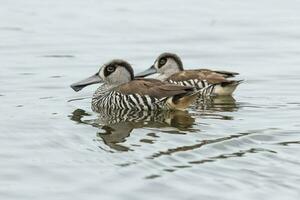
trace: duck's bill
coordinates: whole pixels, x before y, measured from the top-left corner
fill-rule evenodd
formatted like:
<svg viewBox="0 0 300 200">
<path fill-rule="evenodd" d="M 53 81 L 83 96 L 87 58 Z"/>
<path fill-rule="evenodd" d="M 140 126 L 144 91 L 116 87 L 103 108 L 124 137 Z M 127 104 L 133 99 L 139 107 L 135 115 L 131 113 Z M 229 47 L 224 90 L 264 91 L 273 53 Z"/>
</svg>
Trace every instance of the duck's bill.
<svg viewBox="0 0 300 200">
<path fill-rule="evenodd" d="M 153 74 L 157 73 L 157 71 L 154 66 L 153 64 L 151 67 L 146 70 L 135 75 L 135 78 L 142 78 Z"/>
<path fill-rule="evenodd" d="M 101 78 L 97 75 L 99 74 L 97 72 L 96 74 L 92 76 L 81 81 L 75 83 L 71 85 L 71 87 L 74 91 L 78 92 L 79 91 L 85 87 L 89 85 L 90 85 L 103 82 Z"/>
</svg>

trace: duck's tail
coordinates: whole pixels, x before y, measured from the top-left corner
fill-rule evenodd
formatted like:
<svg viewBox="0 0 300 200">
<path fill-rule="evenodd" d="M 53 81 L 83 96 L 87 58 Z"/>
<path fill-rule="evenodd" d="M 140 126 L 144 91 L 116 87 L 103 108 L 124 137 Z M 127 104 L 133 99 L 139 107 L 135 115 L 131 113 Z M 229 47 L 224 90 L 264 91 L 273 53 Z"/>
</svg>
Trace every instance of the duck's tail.
<svg viewBox="0 0 300 200">
<path fill-rule="evenodd" d="M 225 77 L 226 78 L 231 78 L 236 76 L 240 74 L 236 72 L 226 71 L 219 70 L 215 70 L 213 71 Z"/>
<path fill-rule="evenodd" d="M 225 96 L 232 95 L 235 90 L 239 84 L 243 82 L 243 80 L 231 80 L 231 81 L 219 83 L 218 84 L 214 84 L 212 92 L 212 95 L 221 96 Z"/>
<path fill-rule="evenodd" d="M 213 84 L 199 90 L 194 91 L 176 95 L 167 98 L 166 103 L 168 109 L 175 110 L 184 110 L 193 103 L 194 103 L 199 96 L 211 96 L 209 95 L 218 96 L 227 96 L 232 95 L 232 94 L 235 90 L 239 84 L 243 82 L 243 80 L 231 80 L 233 81 L 224 82 L 216 84 Z"/>
<path fill-rule="evenodd" d="M 193 92 L 189 92 L 172 96 L 173 97 L 169 97 L 166 102 L 167 107 L 171 110 L 184 110 L 193 103 L 195 102 L 198 96 L 201 91 L 191 91 Z"/>
</svg>

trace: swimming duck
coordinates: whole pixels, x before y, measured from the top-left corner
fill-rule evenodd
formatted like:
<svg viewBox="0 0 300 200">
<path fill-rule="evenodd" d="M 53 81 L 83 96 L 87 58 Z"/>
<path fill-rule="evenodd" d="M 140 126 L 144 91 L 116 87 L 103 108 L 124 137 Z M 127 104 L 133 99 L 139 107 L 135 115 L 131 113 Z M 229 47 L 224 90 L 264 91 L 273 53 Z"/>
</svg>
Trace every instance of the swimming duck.
<svg viewBox="0 0 300 200">
<path fill-rule="evenodd" d="M 242 81 L 240 80 L 233 80 L 227 79 L 234 77 L 240 73 L 225 71 L 218 71 L 216 70 L 202 69 L 184 70 L 182 62 L 179 56 L 173 53 L 161 53 L 155 61 L 153 65 L 148 69 L 138 74 L 134 77 L 145 77 L 152 74 L 159 73 L 157 79 L 171 83 L 186 86 L 192 86 L 198 89 L 207 88 L 200 94 L 207 96 L 230 95 L 234 92 L 236 88 Z M 212 87 L 206 87 L 210 85 Z"/>
<path fill-rule="evenodd" d="M 108 108 L 113 110 L 118 109 L 147 110 L 153 110 L 160 109 L 173 110 L 171 109 L 183 110 L 189 106 L 196 99 L 198 94 L 195 91 L 194 87 L 177 85 L 164 82 L 154 79 L 144 79 L 134 78 L 134 72 L 130 64 L 124 60 L 116 59 L 103 65 L 97 73 L 88 78 L 71 85 L 71 88 L 76 91 L 76 92 L 89 85 L 99 83 L 103 83 L 95 92 L 92 99 L 92 109 L 95 111 Z"/>
</svg>

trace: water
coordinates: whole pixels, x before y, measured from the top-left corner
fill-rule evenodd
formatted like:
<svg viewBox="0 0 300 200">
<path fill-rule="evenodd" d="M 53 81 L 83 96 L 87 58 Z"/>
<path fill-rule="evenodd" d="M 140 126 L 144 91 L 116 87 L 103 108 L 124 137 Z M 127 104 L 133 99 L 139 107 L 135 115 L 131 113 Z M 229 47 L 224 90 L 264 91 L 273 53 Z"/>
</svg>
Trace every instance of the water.
<svg viewBox="0 0 300 200">
<path fill-rule="evenodd" d="M 0 84 L 0 199 L 188 199 L 300 199 L 300 158 L 298 154 L 300 147 L 300 123 L 299 119 L 300 99 L 298 86 L 300 82 L 300 18 L 298 1 L 238 1 L 234 0 L 190 1 L 169 0 L 163 1 L 76 1 L 2 0 L 0 10 Z M 96 72 L 101 64 L 113 58 L 122 58 L 131 62 L 138 73 L 152 64 L 156 56 L 165 51 L 176 52 L 181 56 L 186 68 L 201 67 L 237 71 L 245 81 L 236 92 L 233 99 L 217 99 L 205 106 L 193 106 L 186 112 L 158 113 L 146 113 L 145 120 L 139 120 L 145 113 L 128 114 L 135 120 L 126 121 L 128 115 L 124 113 L 121 121 L 113 118 L 105 120 L 90 110 L 90 98 L 96 87 L 89 87 L 79 93 L 72 92 L 69 85 Z M 78 98 L 82 100 L 69 101 Z"/>
</svg>

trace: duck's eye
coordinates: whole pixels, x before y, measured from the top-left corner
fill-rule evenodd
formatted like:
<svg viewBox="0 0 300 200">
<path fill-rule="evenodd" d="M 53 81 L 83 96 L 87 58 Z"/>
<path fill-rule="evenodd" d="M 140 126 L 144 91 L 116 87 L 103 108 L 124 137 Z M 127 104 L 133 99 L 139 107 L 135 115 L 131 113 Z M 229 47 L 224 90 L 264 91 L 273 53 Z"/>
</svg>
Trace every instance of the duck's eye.
<svg viewBox="0 0 300 200">
<path fill-rule="evenodd" d="M 108 66 L 107 69 L 108 72 L 113 72 L 115 69 L 115 67 L 113 66 Z"/>
<path fill-rule="evenodd" d="M 159 67 L 162 67 L 165 63 L 166 65 L 167 59 L 165 58 L 161 58 L 159 61 Z"/>
<path fill-rule="evenodd" d="M 160 66 L 164 65 L 166 63 L 166 59 L 164 58 L 162 58 L 159 62 Z"/>
</svg>

